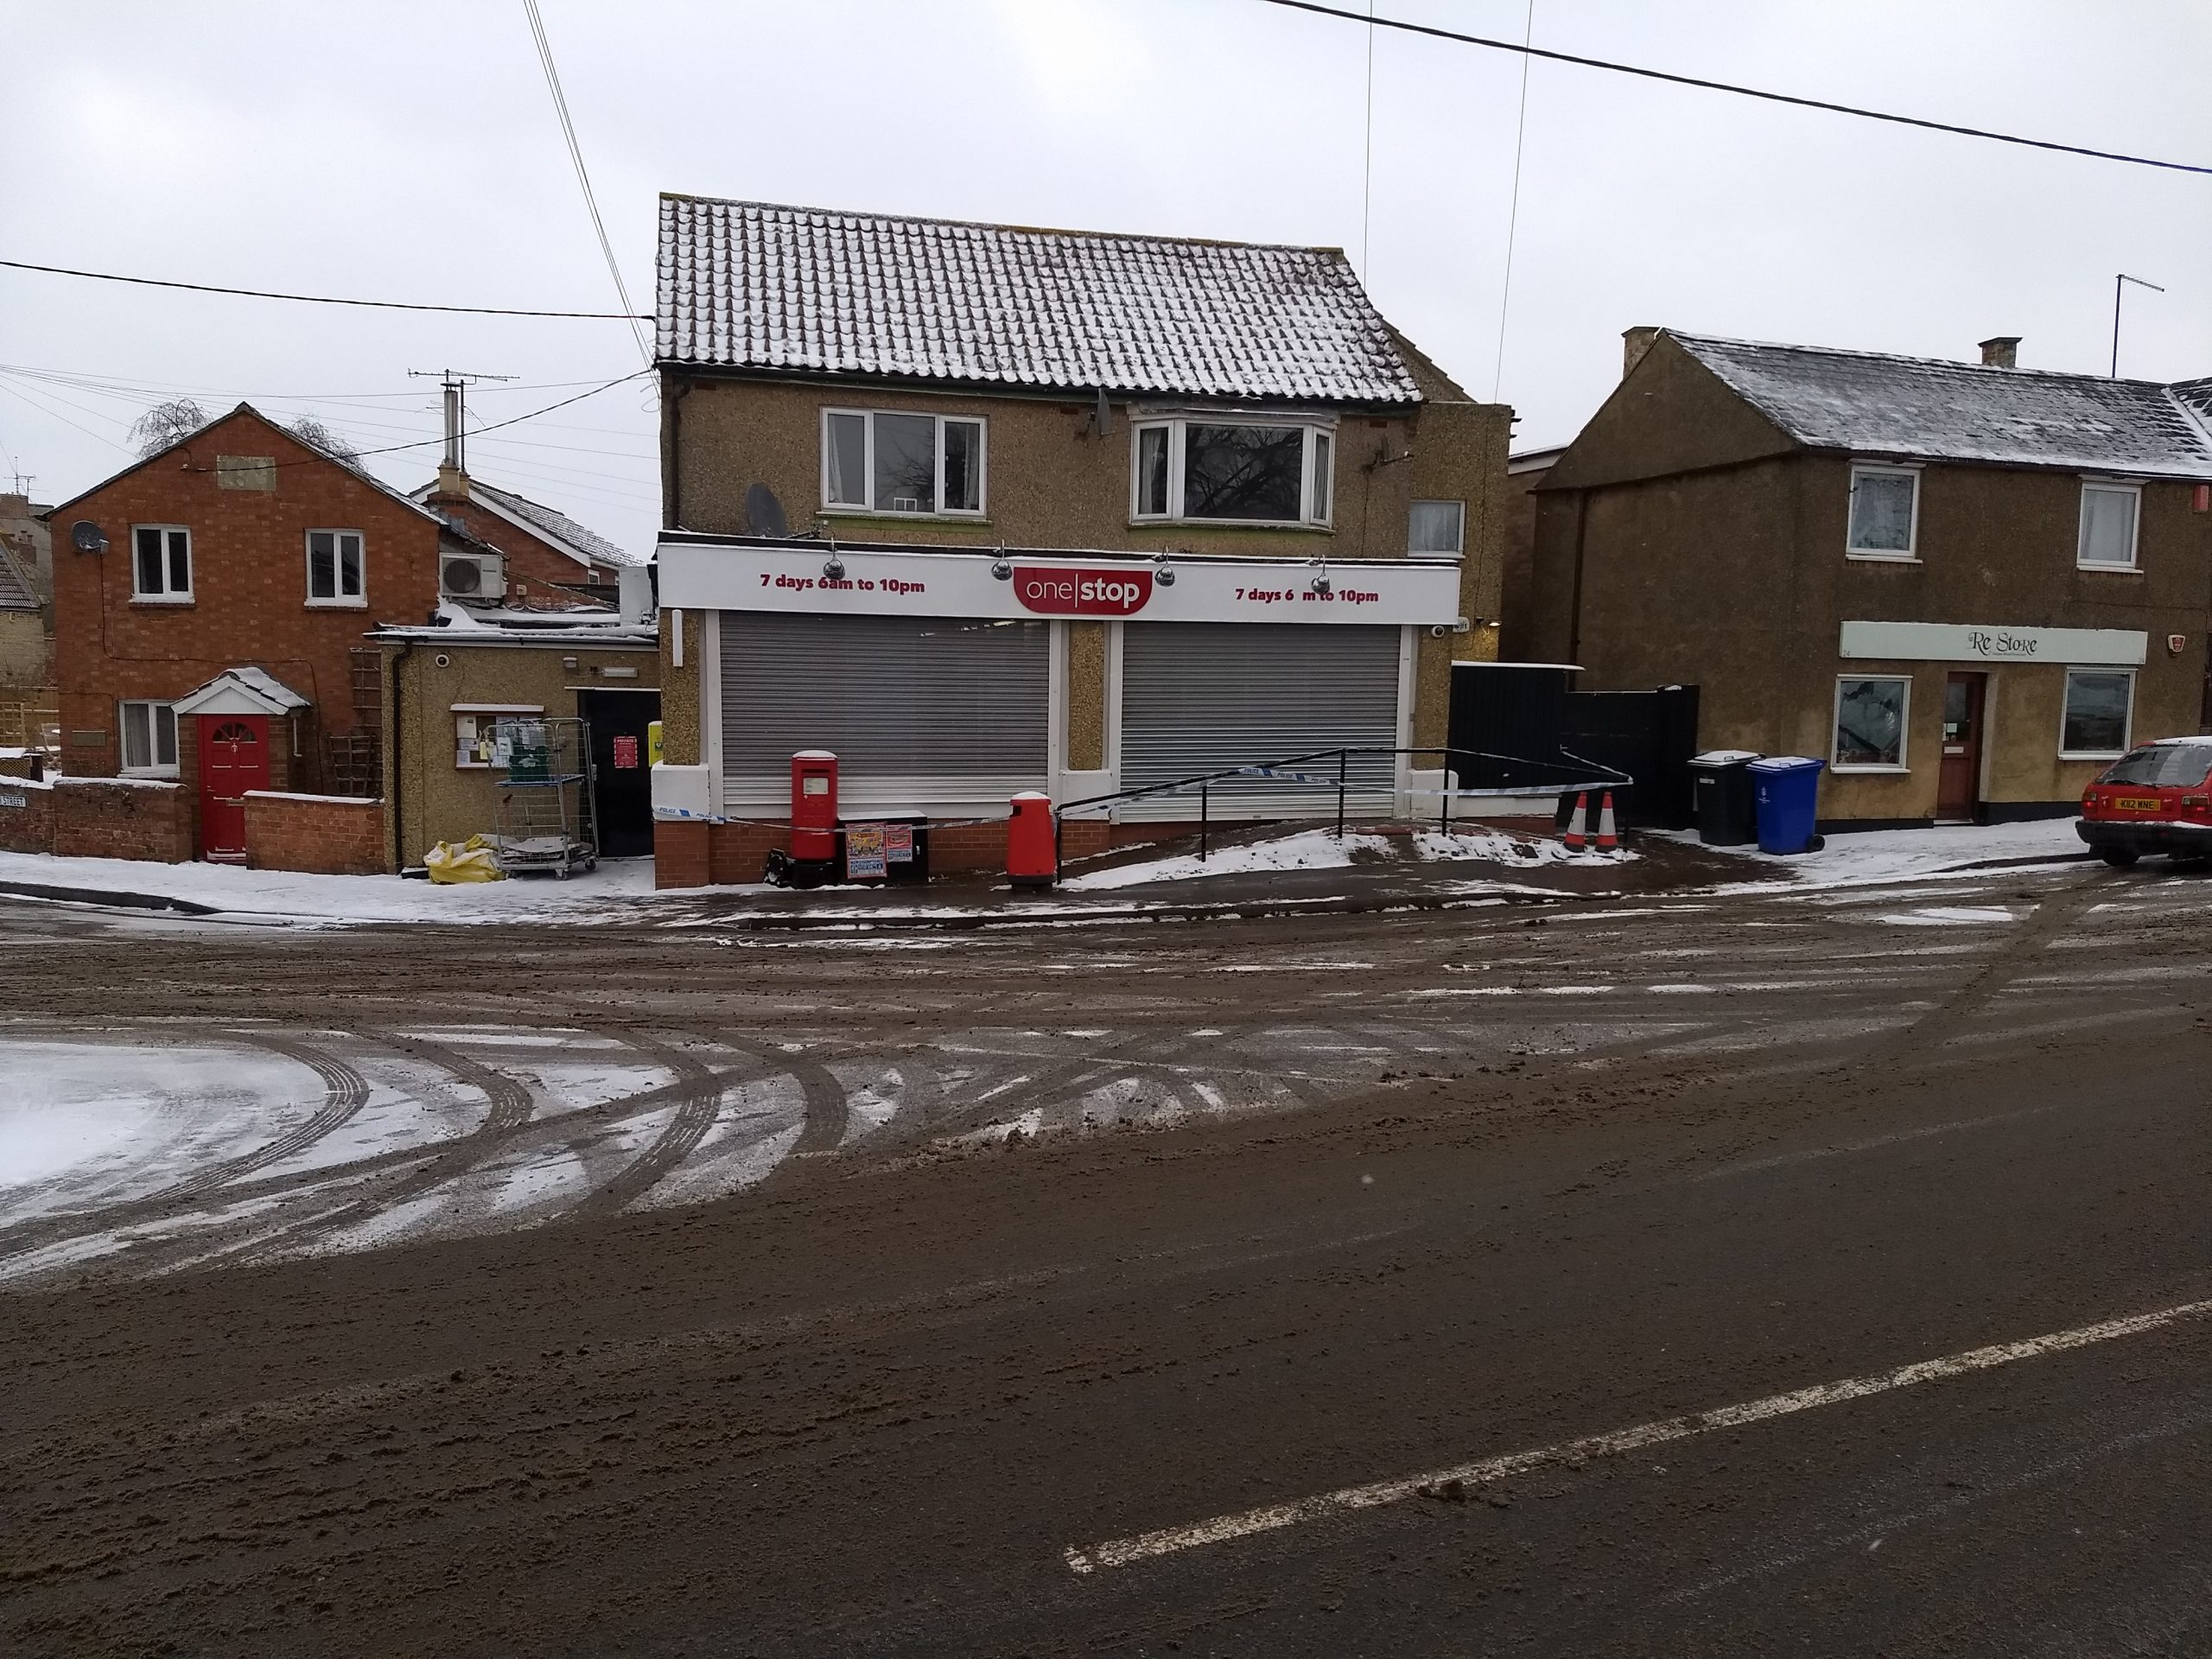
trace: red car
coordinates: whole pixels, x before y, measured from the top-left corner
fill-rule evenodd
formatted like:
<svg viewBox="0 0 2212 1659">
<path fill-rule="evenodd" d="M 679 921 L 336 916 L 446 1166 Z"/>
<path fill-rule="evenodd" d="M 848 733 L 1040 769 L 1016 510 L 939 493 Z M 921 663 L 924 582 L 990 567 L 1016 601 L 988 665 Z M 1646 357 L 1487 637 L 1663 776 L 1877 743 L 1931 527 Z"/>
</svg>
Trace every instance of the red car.
<svg viewBox="0 0 2212 1659">
<path fill-rule="evenodd" d="M 2166 854 L 2186 857 L 2212 855 L 2212 735 L 2166 739 L 2137 747 L 2101 773 L 2085 792 L 2076 833 L 2105 862 L 2115 866 L 2130 866 L 2145 854 Z"/>
</svg>

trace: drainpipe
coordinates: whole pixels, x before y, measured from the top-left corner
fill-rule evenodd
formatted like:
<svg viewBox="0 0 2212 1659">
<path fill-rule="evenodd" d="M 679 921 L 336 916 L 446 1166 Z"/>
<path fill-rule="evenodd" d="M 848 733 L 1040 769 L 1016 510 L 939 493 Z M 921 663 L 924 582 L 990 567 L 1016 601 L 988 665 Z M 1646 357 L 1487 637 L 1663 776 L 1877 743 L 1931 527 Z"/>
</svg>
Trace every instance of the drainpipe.
<svg viewBox="0 0 2212 1659">
<path fill-rule="evenodd" d="M 1580 650 L 1585 563 L 1585 550 L 1588 497 L 1588 489 L 1575 492 L 1575 514 L 1570 626 L 1566 660 L 1570 663 L 1577 662 L 1580 654 Z"/>
<path fill-rule="evenodd" d="M 401 640 L 397 652 L 389 658 L 391 685 L 390 702 L 391 754 L 391 798 L 389 804 L 392 830 L 392 857 L 396 871 L 405 868 L 404 851 L 405 842 L 401 803 L 406 792 L 401 785 L 404 747 L 402 720 L 403 696 L 402 664 L 411 650 L 411 641 Z"/>
<path fill-rule="evenodd" d="M 664 381 L 663 400 L 667 426 L 664 475 L 664 528 L 679 529 L 684 524 L 681 497 L 682 460 L 680 404 L 692 390 L 690 381 Z"/>
</svg>

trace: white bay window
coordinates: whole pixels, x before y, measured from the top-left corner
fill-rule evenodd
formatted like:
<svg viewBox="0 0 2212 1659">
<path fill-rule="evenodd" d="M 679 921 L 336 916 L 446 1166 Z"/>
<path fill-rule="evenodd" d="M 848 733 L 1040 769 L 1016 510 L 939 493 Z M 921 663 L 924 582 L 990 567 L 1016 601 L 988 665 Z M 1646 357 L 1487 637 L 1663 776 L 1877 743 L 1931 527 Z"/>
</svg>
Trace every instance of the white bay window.
<svg viewBox="0 0 2212 1659">
<path fill-rule="evenodd" d="M 1264 423 L 1180 418 L 1138 423 L 1134 429 L 1132 513 L 1134 518 L 1257 524 L 1327 524 L 1331 517 L 1333 471 L 1333 432 L 1321 427 L 1287 422 Z"/>
</svg>

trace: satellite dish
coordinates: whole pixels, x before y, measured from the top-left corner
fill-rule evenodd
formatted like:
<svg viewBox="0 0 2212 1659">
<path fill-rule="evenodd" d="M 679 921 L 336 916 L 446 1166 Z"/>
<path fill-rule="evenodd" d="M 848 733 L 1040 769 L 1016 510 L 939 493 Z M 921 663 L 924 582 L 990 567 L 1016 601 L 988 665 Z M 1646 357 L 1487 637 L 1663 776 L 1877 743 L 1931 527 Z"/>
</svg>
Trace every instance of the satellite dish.
<svg viewBox="0 0 2212 1659">
<path fill-rule="evenodd" d="M 91 521 L 79 519 L 71 525 L 71 543 L 79 552 L 102 553 L 108 544 L 107 539 L 96 524 Z"/>
<path fill-rule="evenodd" d="M 748 531 L 760 535 L 783 537 L 788 534 L 785 515 L 777 497 L 766 484 L 756 481 L 748 486 L 745 499 L 745 517 Z"/>
</svg>

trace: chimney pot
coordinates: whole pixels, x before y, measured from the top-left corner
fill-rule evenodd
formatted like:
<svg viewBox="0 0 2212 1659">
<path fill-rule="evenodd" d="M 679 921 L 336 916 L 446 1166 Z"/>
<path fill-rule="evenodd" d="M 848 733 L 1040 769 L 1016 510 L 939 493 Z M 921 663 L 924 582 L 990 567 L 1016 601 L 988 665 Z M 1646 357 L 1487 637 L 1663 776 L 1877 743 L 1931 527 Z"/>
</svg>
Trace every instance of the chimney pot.
<svg viewBox="0 0 2212 1659">
<path fill-rule="evenodd" d="M 1624 330 L 1624 378 L 1631 372 L 1651 347 L 1662 329 L 1653 326 L 1638 326 Z"/>
<path fill-rule="evenodd" d="M 1999 336 L 1989 338 L 1979 342 L 1982 365 L 2013 370 L 2017 365 L 2017 353 L 2021 336 Z"/>
</svg>

